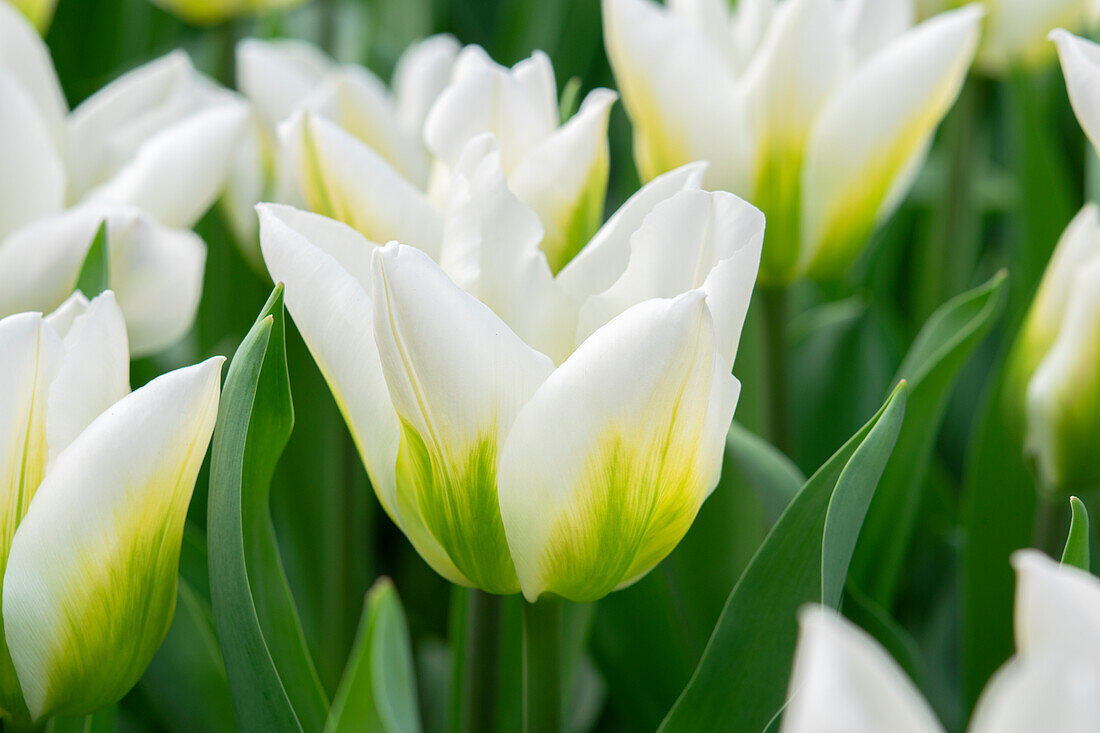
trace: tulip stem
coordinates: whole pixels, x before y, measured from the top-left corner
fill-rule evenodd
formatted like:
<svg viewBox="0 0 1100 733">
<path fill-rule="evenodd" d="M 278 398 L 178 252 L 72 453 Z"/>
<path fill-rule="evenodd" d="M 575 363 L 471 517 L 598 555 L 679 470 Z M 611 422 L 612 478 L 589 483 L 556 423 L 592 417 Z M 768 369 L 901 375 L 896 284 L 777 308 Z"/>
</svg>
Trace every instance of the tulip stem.
<svg viewBox="0 0 1100 733">
<path fill-rule="evenodd" d="M 764 326 L 765 381 L 769 388 L 768 411 L 770 434 L 773 445 L 785 454 L 789 455 L 791 447 L 790 405 L 789 398 L 789 370 L 787 332 L 788 310 L 788 292 L 786 288 L 779 286 L 759 289 Z"/>
<path fill-rule="evenodd" d="M 1068 499 L 1063 502 L 1044 486 L 1037 486 L 1037 495 L 1036 512 L 1033 533 L 1033 544 L 1035 548 L 1044 552 L 1054 559 L 1059 559 L 1064 548 L 1068 523 L 1067 519 Z"/>
<path fill-rule="evenodd" d="M 562 711 L 561 646 L 562 635 L 561 602 L 556 598 L 544 597 L 534 603 L 523 603 L 523 637 L 524 733 L 562 733 Z"/>
<path fill-rule="evenodd" d="M 465 651 L 462 667 L 462 695 L 459 731 L 491 731 L 495 729 L 497 680 L 498 676 L 502 597 L 476 589 L 470 589 L 467 594 Z"/>
</svg>

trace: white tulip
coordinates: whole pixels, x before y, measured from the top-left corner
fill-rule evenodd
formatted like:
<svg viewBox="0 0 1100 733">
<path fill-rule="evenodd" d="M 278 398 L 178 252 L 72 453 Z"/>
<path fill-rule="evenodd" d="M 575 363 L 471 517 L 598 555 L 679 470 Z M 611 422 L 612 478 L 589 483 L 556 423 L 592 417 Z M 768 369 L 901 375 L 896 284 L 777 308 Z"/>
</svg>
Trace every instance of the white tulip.
<svg viewBox="0 0 1100 733">
<path fill-rule="evenodd" d="M 392 243 L 383 248 L 343 224 L 281 205 L 259 205 L 264 260 L 275 279 L 286 283 L 286 304 L 340 405 L 383 506 L 429 564 L 450 581 L 499 593 L 523 592 L 531 601 L 547 591 L 580 601 L 591 601 L 648 573 L 679 542 L 718 478 L 724 441 L 739 389 L 730 372 L 759 260 L 764 221 L 760 212 L 731 194 L 700 191 L 702 165 L 687 166 L 656 178 L 628 201 L 556 275 L 548 262 L 540 217 L 508 187 L 502 151 L 491 132 L 470 140 L 451 169 L 450 201 L 442 215 L 439 264 L 417 248 Z"/>
<path fill-rule="evenodd" d="M 224 186 L 232 154 L 245 129 L 247 111 L 244 104 L 200 75 L 183 52 L 175 52 L 127 73 L 69 112 L 45 46 L 29 24 L 9 6 L 0 2 L 0 201 L 0 316 L 28 310 L 53 310 L 70 294 L 100 221 L 107 221 L 111 284 L 131 330 L 130 342 L 134 355 L 148 354 L 170 345 L 191 327 L 201 286 L 205 246 L 188 230 L 210 206 Z"/>
<path fill-rule="evenodd" d="M 0 659 L 0 708 L 16 720 L 89 713 L 118 700 L 137 681 L 165 635 L 173 613 L 179 552 L 187 506 L 217 413 L 221 357 L 166 374 L 129 395 L 129 357 L 124 319 L 111 291 L 107 291 L 89 302 L 77 292 L 49 317 L 25 312 L 0 319 L 0 485 L 6 494 L 0 532 L 0 573 L 3 577 Z"/>
<path fill-rule="evenodd" d="M 25 16 L 43 36 L 46 32 L 52 20 L 56 6 L 56 0 L 0 0 L 0 3 L 9 2 Z"/>
<path fill-rule="evenodd" d="M 649 0 L 602 0 L 606 48 L 634 130 L 635 158 L 643 180 L 693 160 L 709 160 L 708 186 L 732 191 L 758 204 L 769 217 L 769 238 L 761 268 L 761 281 L 780 285 L 807 274 L 824 279 L 841 275 L 863 247 L 877 224 L 890 215 L 911 186 L 938 124 L 955 100 L 977 47 L 982 12 L 979 6 L 964 7 L 911 28 L 910 0 L 758 0 L 740 3 L 732 13 L 721 0 L 680 0 L 665 8 Z"/>
</svg>

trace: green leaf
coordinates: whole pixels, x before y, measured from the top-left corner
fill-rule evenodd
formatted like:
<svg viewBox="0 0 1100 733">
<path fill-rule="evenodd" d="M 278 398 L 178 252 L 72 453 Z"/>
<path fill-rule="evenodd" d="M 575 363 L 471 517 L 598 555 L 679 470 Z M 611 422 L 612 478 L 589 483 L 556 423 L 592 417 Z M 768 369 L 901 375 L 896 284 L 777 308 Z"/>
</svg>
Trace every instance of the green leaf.
<svg viewBox="0 0 1100 733">
<path fill-rule="evenodd" d="M 563 124 L 572 117 L 579 107 L 582 84 L 581 78 L 573 75 L 565 84 L 562 90 L 560 101 L 560 120 Z"/>
<path fill-rule="evenodd" d="M 836 608 L 840 602 L 849 562 L 869 503 L 900 430 L 905 407 L 906 387 L 902 382 L 877 414 L 810 478 L 780 518 L 734 588 L 693 677 L 660 727 L 665 732 L 712 730 L 757 732 L 766 728 L 783 706 L 797 635 L 797 610 L 806 603 L 822 603 Z"/>
<path fill-rule="evenodd" d="M 953 298 L 936 310 L 921 329 L 900 368 L 896 379 L 908 381 L 909 391 L 905 420 L 896 445 L 867 513 L 860 546 L 852 559 L 852 574 L 857 585 L 887 611 L 892 607 L 903 573 L 910 542 L 917 520 L 925 477 L 944 410 L 959 372 L 989 331 L 1004 306 L 1006 274 L 1002 271 L 981 286 Z"/>
<path fill-rule="evenodd" d="M 118 729 L 118 705 L 113 705 L 90 715 L 81 717 L 56 717 L 49 720 L 45 727 L 45 733 L 115 733 Z"/>
<path fill-rule="evenodd" d="M 270 481 L 294 423 L 284 348 L 282 286 L 278 285 L 233 358 L 224 387 L 213 441 L 208 516 L 208 540 L 214 620 L 234 701 L 238 726 L 245 731 L 321 731 L 328 713 L 327 701 L 308 652 L 297 613 L 281 563 L 269 511 Z"/>
<path fill-rule="evenodd" d="M 1070 527 L 1064 550 L 1061 559 L 1061 563 L 1071 565 L 1086 571 L 1090 570 L 1089 541 L 1089 521 L 1087 511 L 1082 501 L 1074 496 L 1070 496 L 1070 503 L 1072 515 Z"/>
<path fill-rule="evenodd" d="M 369 733 L 377 731 L 391 733 L 420 731 L 422 727 L 417 706 L 416 679 L 408 630 L 401 604 L 392 582 L 387 578 L 382 578 L 368 591 L 358 630 L 344 674 L 336 693 L 325 729 L 325 733 Z"/>
<path fill-rule="evenodd" d="M 731 426 L 726 439 L 726 460 L 732 462 L 756 493 L 762 505 L 769 524 L 773 524 L 797 494 L 806 479 L 794 463 L 767 441 L 734 422 Z"/>
<path fill-rule="evenodd" d="M 110 287 L 106 220 L 100 223 L 83 263 L 77 280 L 76 289 L 81 291 L 86 297 L 90 299 L 95 297 Z"/>
</svg>

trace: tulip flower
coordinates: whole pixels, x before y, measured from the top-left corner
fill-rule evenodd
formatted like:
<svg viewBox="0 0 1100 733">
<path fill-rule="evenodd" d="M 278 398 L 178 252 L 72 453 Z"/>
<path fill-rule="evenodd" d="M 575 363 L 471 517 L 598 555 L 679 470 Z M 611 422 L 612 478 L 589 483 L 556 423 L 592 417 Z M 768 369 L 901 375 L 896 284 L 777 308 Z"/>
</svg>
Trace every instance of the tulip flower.
<svg viewBox="0 0 1100 733">
<path fill-rule="evenodd" d="M 1095 83 L 1100 71 L 1100 46 L 1089 40 L 1076 36 L 1064 29 L 1059 28 L 1051 32 L 1049 36 L 1058 52 L 1069 98 L 1078 121 L 1095 149 L 1100 149 L 1100 95 L 1095 92 Z"/>
<path fill-rule="evenodd" d="M 99 223 L 107 221 L 111 284 L 131 328 L 131 349 L 136 356 L 151 353 L 170 345 L 191 326 L 201 289 L 205 246 L 188 230 L 213 202 L 224 185 L 232 150 L 243 132 L 247 113 L 244 105 L 197 73 L 186 55 L 177 51 L 125 74 L 69 113 L 47 50 L 31 26 L 9 6 L 0 3 L 0 203 L 0 316 L 28 310 L 48 311 L 59 306 L 72 291 Z"/>
<path fill-rule="evenodd" d="M 345 222 L 373 241 L 399 240 L 437 256 L 442 248 L 444 209 L 450 198 L 451 176 L 468 142 L 482 134 L 492 132 L 499 146 L 501 162 L 509 185 L 522 202 L 538 215 L 545 233 L 541 246 L 553 271 L 558 273 L 595 231 L 601 222 L 608 172 L 607 124 L 614 93 L 603 88 L 590 92 L 575 115 L 561 125 L 553 69 L 545 54 L 538 52 L 509 69 L 495 64 L 479 46 L 465 47 L 454 60 L 449 81 L 428 104 L 448 57 L 438 38 L 430 48 L 417 47 L 417 73 L 399 74 L 397 89 L 417 90 L 409 115 L 393 114 L 393 108 L 377 101 L 382 91 L 355 80 L 363 74 L 350 74 L 344 85 L 319 95 L 280 127 L 282 184 L 280 200 Z"/>
<path fill-rule="evenodd" d="M 800 0 L 739 2 L 734 13 L 720 0 L 681 0 L 663 8 L 650 0 L 602 0 L 606 49 L 634 129 L 634 156 L 643 181 L 692 160 L 710 161 L 707 186 L 732 191 L 757 204 L 769 217 L 769 236 L 761 267 L 761 283 L 782 286 L 803 275 L 825 279 L 841 275 L 864 246 L 877 224 L 889 216 L 906 194 L 925 157 L 936 128 L 956 98 L 977 47 L 982 11 L 977 5 L 945 13 L 912 28 L 907 0 Z"/>
<path fill-rule="evenodd" d="M 89 713 L 119 700 L 139 678 L 166 634 L 173 613 L 183 525 L 193 486 L 216 420 L 221 357 L 171 372 L 129 394 L 127 337 L 123 316 L 111 292 L 107 290 L 89 303 L 78 291 L 53 314 L 19 313 L 0 320 L 0 483 L 6 492 L 0 546 L 2 628 L 0 643 L 0 710 L 15 722 Z"/>
<path fill-rule="evenodd" d="M 256 266 L 263 267 L 256 238 L 255 203 L 279 198 L 276 188 L 277 162 L 277 127 L 303 107 L 349 132 L 365 145 L 373 148 L 420 188 L 426 185 L 431 158 L 420 136 L 427 111 L 448 80 L 459 45 L 451 36 L 437 35 L 412 44 L 397 61 L 392 92 L 366 68 L 355 65 L 338 65 L 309 43 L 289 39 L 266 41 L 255 39 L 243 39 L 237 46 L 237 87 L 253 105 L 253 133 L 241 149 L 224 200 L 237 241 Z"/>
<path fill-rule="evenodd" d="M 38 32 L 44 35 L 50 26 L 56 5 L 56 0 L 0 0 L 0 2 L 9 2 L 18 10 L 34 25 Z"/>
<path fill-rule="evenodd" d="M 1100 580 L 1086 572 L 1054 562 L 1037 551 L 1024 550 L 1012 557 L 1017 574 L 1015 617 L 1017 653 L 991 680 L 978 702 L 968 730 L 972 733 L 1031 733 L 1035 731 L 1088 731 L 1100 729 L 1100 655 Z M 908 733 L 940 733 L 944 730 L 916 688 L 894 660 L 870 636 L 829 609 L 813 605 L 800 613 L 801 630 L 790 687 L 790 698 L 782 720 L 781 733 L 843 731 L 847 733 L 903 732 Z"/>
<path fill-rule="evenodd" d="M 285 282 L 287 306 L 342 409 L 383 507 L 431 566 L 449 580 L 500 594 L 521 591 L 532 602 L 545 592 L 590 602 L 643 576 L 676 546 L 718 479 L 724 443 L 740 387 L 730 373 L 758 264 L 764 224 L 761 212 L 729 193 L 701 191 L 702 165 L 688 166 L 658 177 L 632 197 L 557 274 L 541 245 L 546 234 L 539 216 L 510 190 L 504 167 L 504 152 L 489 134 L 471 140 L 452 172 L 439 263 L 412 246 L 393 243 L 381 248 L 348 226 L 286 206 L 259 205 L 263 256 L 274 279 Z"/>
<path fill-rule="evenodd" d="M 989 75 L 1003 76 L 1013 70 L 1037 69 L 1054 61 L 1054 51 L 1046 41 L 1047 34 L 1056 28 L 1063 27 L 1081 31 L 1087 28 L 1094 3 L 1089 0 L 981 0 L 987 11 L 982 38 L 975 64 L 976 68 Z M 928 17 L 964 3 L 959 0 L 919 0 L 917 6 L 920 17 Z"/>
<path fill-rule="evenodd" d="M 303 3 L 306 0 L 149 0 L 154 4 L 175 15 L 191 25 L 206 25 L 218 23 L 240 17 L 258 15 L 290 8 Z"/>
</svg>

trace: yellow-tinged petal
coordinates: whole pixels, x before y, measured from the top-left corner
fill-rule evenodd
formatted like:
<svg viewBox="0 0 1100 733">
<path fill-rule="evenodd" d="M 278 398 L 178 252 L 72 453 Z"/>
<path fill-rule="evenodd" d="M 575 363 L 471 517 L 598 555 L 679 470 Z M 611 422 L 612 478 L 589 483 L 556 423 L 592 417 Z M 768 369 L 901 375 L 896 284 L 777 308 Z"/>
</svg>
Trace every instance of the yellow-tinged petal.
<svg viewBox="0 0 1100 733">
<path fill-rule="evenodd" d="M 910 186 L 936 128 L 958 94 L 977 46 L 983 10 L 974 5 L 934 17 L 913 29 L 871 57 L 846 79 L 821 111 L 811 133 L 802 176 L 801 267 L 814 277 L 827 278 L 841 275 L 867 241 L 876 223 L 891 213 Z"/>
<path fill-rule="evenodd" d="M 1013 69 L 1037 68 L 1053 61 L 1056 51 L 1047 40 L 1048 33 L 1057 28 L 1067 28 L 1075 32 L 1086 30 L 1090 1 L 1084 0 L 986 0 L 989 11 L 975 65 L 988 74 L 1005 75 Z"/>
<path fill-rule="evenodd" d="M 364 143 L 332 122 L 313 113 L 306 112 L 297 115 L 280 127 L 280 139 L 283 148 L 280 175 L 284 177 L 282 201 L 301 201 L 311 210 L 347 224 L 374 242 L 400 241 L 417 247 L 437 258 L 440 249 L 442 217 L 421 191 L 392 167 L 384 158 Z"/>
<path fill-rule="evenodd" d="M 942 733 L 943 729 L 932 710 L 911 680 L 883 648 L 870 636 L 834 611 L 820 606 L 808 606 L 799 613 L 800 632 L 790 684 L 788 704 L 783 714 L 781 733 Z"/>
<path fill-rule="evenodd" d="M 418 511 L 425 525 L 470 583 L 491 593 L 513 593 L 520 589 L 502 526 L 497 496 L 497 463 L 501 444 L 518 410 L 554 368 L 550 359 L 523 343 L 489 308 L 459 288 L 421 251 L 394 243 L 374 254 L 374 332 L 391 398 L 402 423 L 401 442 L 397 463 L 397 487 L 400 512 Z"/>
<path fill-rule="evenodd" d="M 499 459 L 499 502 L 508 541 L 524 595 L 531 602 L 547 591 L 578 602 L 593 601 L 645 574 L 674 548 L 689 528 L 702 502 L 717 483 L 723 444 L 740 388 L 715 350 L 713 328 L 703 293 L 692 292 L 671 300 L 650 300 L 631 308 L 594 333 L 540 386 L 516 418 Z"/>
<path fill-rule="evenodd" d="M 236 18 L 266 13 L 290 8 L 306 0 L 150 0 L 151 2 L 176 15 L 188 23 L 196 25 L 210 25 Z"/>
<path fill-rule="evenodd" d="M 186 510 L 216 419 L 222 356 L 157 378 L 118 402 L 95 420 L 57 458 L 41 485 L 13 540 L 3 581 L 3 619 L 8 645 L 32 718 L 58 714 L 82 715 L 118 701 L 140 677 L 166 633 L 174 611 L 179 553 Z"/>
</svg>

